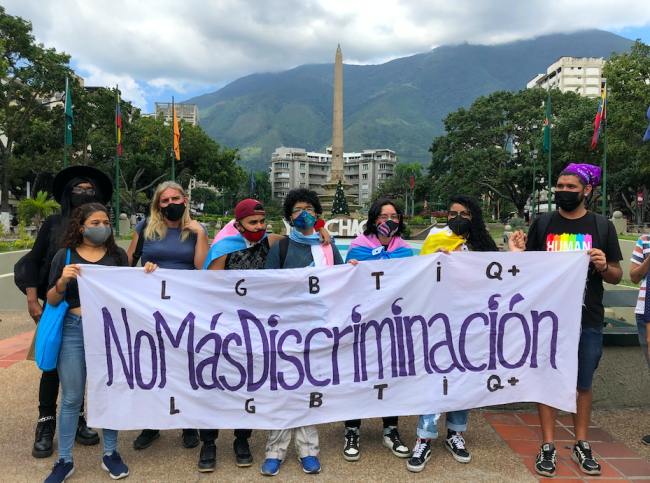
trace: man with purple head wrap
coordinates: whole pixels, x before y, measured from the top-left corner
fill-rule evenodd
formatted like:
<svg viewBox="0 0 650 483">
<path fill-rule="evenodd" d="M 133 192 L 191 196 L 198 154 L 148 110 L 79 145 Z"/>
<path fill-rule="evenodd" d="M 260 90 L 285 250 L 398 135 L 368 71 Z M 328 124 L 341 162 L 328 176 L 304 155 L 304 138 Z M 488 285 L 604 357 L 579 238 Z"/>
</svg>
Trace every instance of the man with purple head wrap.
<svg viewBox="0 0 650 483">
<path fill-rule="evenodd" d="M 577 411 L 573 416 L 575 431 L 575 442 L 571 459 L 576 462 L 584 473 L 591 475 L 601 475 L 601 467 L 594 456 L 590 444 L 586 441 L 591 412 L 593 376 L 601 357 L 604 319 L 603 292 L 603 281 L 612 284 L 618 284 L 622 278 L 620 263 L 622 256 L 615 228 L 604 216 L 586 210 L 584 202 L 600 181 L 601 169 L 594 165 L 573 163 L 560 173 L 555 187 L 555 202 L 558 210 L 551 213 L 544 213 L 532 223 L 527 237 L 522 231 L 513 234 L 516 251 L 526 250 L 548 251 L 586 250 L 591 258 L 587 278 L 581 322 L 581 331 L 578 352 Z M 554 476 L 556 471 L 556 453 L 554 445 L 554 431 L 557 409 L 538 403 L 538 408 L 542 429 L 543 442 L 536 460 L 535 469 L 542 476 Z"/>
</svg>

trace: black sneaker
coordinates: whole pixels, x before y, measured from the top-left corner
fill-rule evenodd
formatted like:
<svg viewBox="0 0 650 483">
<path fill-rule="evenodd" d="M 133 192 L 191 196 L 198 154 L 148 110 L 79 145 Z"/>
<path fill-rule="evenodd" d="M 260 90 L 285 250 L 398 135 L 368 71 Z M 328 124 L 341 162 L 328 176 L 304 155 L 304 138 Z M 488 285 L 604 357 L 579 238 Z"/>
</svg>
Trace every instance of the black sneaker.
<svg viewBox="0 0 650 483">
<path fill-rule="evenodd" d="M 56 428 L 56 420 L 54 416 L 47 416 L 39 419 L 37 425 L 32 453 L 33 457 L 38 458 L 45 458 L 51 456 L 53 453 L 53 440 Z"/>
<path fill-rule="evenodd" d="M 650 435 L 646 435 L 648 436 L 644 436 L 641 440 L 642 443 L 646 445 L 650 445 Z"/>
<path fill-rule="evenodd" d="M 251 466 L 253 462 L 253 458 L 250 449 L 248 439 L 244 438 L 235 438 L 233 445 L 234 452 L 236 457 L 236 462 L 237 466 L 242 467 L 246 467 Z"/>
<path fill-rule="evenodd" d="M 461 432 L 449 430 L 447 430 L 447 438 L 445 446 L 452 454 L 455 460 L 461 463 L 469 463 L 471 460 L 471 455 L 465 447 L 465 442 Z"/>
<path fill-rule="evenodd" d="M 357 428 L 345 428 L 345 444 L 343 453 L 345 461 L 358 461 L 360 457 L 359 436 Z"/>
<path fill-rule="evenodd" d="M 155 439 L 159 438 L 160 434 L 160 430 L 154 430 L 145 429 L 141 433 L 134 441 L 134 448 L 137 450 L 141 450 L 146 448 L 150 446 Z"/>
<path fill-rule="evenodd" d="M 99 443 L 99 436 L 97 432 L 88 427 L 85 418 L 82 413 L 79 418 L 77 430 L 75 437 L 75 441 L 79 444 L 86 446 L 94 445 Z"/>
<path fill-rule="evenodd" d="M 408 448 L 401 440 L 399 434 L 397 426 L 392 426 L 387 429 L 389 429 L 389 433 L 383 435 L 383 445 L 391 450 L 393 454 L 399 457 L 403 458 L 407 458 L 410 456 L 410 452 Z"/>
<path fill-rule="evenodd" d="M 204 442 L 203 446 L 201 447 L 200 456 L 198 464 L 198 468 L 199 472 L 211 472 L 215 470 L 216 462 L 216 445 L 212 442 Z"/>
<path fill-rule="evenodd" d="M 582 472 L 589 475 L 601 475 L 601 467 L 593 455 L 592 450 L 588 442 L 580 440 L 578 443 L 574 445 L 573 452 L 571 456 L 571 459 L 578 464 Z"/>
<path fill-rule="evenodd" d="M 199 445 L 200 443 L 199 435 L 198 430 L 194 429 L 183 429 L 182 436 L 183 444 L 185 448 L 193 448 Z"/>
<path fill-rule="evenodd" d="M 408 470 L 412 472 L 421 472 L 431 457 L 431 443 L 430 439 L 418 438 L 417 442 L 413 451 L 413 454 L 406 464 Z"/>
<path fill-rule="evenodd" d="M 542 445 L 536 458 L 535 469 L 537 473 L 543 476 L 551 477 L 555 476 L 556 470 L 556 462 L 557 454 L 553 443 L 547 443 Z"/>
</svg>

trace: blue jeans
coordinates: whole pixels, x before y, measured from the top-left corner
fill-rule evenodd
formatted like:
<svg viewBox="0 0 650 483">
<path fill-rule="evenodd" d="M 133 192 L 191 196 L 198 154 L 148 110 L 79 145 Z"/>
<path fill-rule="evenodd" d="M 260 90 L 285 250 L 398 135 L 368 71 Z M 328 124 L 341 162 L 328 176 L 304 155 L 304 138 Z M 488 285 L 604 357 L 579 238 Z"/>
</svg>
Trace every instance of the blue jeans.
<svg viewBox="0 0 650 483">
<path fill-rule="evenodd" d="M 588 391 L 592 386 L 594 373 L 598 366 L 603 352 L 603 326 L 598 327 L 582 328 L 581 331 L 578 352 L 578 375 L 577 386 L 579 390 Z"/>
<path fill-rule="evenodd" d="M 59 459 L 72 460 L 72 449 L 77 429 L 80 409 L 85 394 L 86 378 L 86 366 L 83 335 L 82 317 L 68 311 L 63 319 L 62 340 L 58 357 L 57 368 L 61 385 L 61 402 L 60 406 L 58 435 L 59 447 Z M 117 448 L 118 430 L 103 429 L 104 452 L 111 452 Z"/>
<path fill-rule="evenodd" d="M 648 352 L 647 329 L 647 323 L 644 322 L 644 314 L 635 314 L 638 332 L 639 343 L 643 352 L 646 362 L 650 369 L 650 361 Z"/>
<path fill-rule="evenodd" d="M 436 414 L 421 415 L 419 418 L 417 433 L 419 438 L 433 439 L 437 438 L 439 421 L 442 413 L 434 413 Z M 446 426 L 449 430 L 462 432 L 466 431 L 468 418 L 469 414 L 469 410 L 459 410 L 461 411 L 446 412 Z"/>
</svg>

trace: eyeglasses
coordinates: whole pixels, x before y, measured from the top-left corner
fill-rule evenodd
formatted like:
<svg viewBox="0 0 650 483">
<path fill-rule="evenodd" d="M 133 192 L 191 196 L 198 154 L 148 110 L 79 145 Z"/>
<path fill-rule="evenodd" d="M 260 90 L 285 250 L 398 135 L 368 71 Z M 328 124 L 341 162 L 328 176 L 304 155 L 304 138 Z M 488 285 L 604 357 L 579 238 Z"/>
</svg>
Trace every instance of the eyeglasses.
<svg viewBox="0 0 650 483">
<path fill-rule="evenodd" d="M 379 221 L 385 221 L 389 219 L 389 218 L 393 221 L 397 223 L 400 221 L 401 216 L 397 214 L 390 215 L 390 216 L 386 214 L 382 214 L 377 217 L 378 222 Z"/>
<path fill-rule="evenodd" d="M 464 218 L 471 218 L 471 212 L 467 210 L 466 210 L 458 212 L 454 211 L 449 211 L 448 214 L 448 218 L 454 218 L 458 216 L 459 215 Z"/>
<path fill-rule="evenodd" d="M 304 208 L 296 208 L 292 209 L 292 213 L 295 214 L 299 214 L 305 211 L 310 214 L 314 214 L 315 213 L 315 209 L 312 207 L 308 207 Z"/>
<path fill-rule="evenodd" d="M 79 187 L 74 187 L 71 191 L 75 194 L 82 194 L 84 193 L 90 196 L 91 196 L 95 195 L 96 191 L 94 189 L 90 188 L 86 188 L 86 189 Z"/>
</svg>

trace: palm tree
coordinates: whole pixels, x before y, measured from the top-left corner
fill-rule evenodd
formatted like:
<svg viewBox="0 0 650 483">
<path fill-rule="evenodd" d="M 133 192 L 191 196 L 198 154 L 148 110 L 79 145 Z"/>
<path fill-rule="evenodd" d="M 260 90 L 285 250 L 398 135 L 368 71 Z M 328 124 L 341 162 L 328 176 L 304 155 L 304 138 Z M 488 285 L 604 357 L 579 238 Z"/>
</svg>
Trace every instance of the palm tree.
<svg viewBox="0 0 650 483">
<path fill-rule="evenodd" d="M 19 219 L 27 225 L 33 216 L 36 218 L 36 226 L 37 230 L 40 228 L 41 220 L 52 214 L 56 210 L 60 209 L 60 205 L 54 201 L 48 201 L 48 192 L 39 191 L 35 198 L 29 198 L 23 197 L 17 207 L 18 215 Z"/>
</svg>

